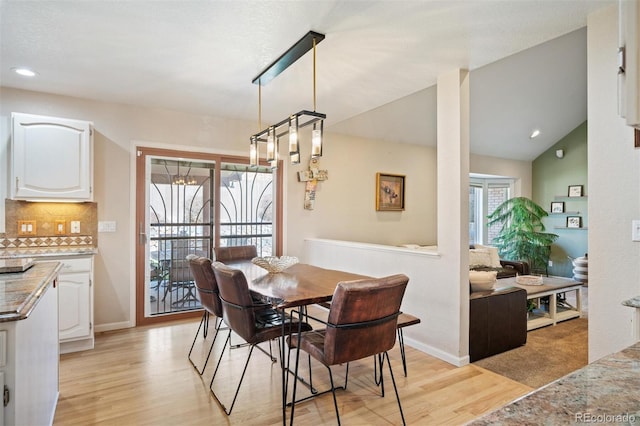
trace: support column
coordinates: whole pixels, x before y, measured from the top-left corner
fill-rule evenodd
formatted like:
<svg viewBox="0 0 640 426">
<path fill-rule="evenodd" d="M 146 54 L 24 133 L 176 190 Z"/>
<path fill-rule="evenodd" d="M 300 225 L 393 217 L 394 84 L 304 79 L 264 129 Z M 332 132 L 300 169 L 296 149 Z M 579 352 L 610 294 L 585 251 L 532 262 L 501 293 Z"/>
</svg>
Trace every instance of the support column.
<svg viewBox="0 0 640 426">
<path fill-rule="evenodd" d="M 452 305 L 447 320 L 448 329 L 453 332 L 458 331 L 457 335 L 451 336 L 451 353 L 457 353 L 460 357 L 468 355 L 469 288 L 468 277 L 468 232 L 469 210 L 468 194 L 469 178 L 469 74 L 467 70 L 455 69 L 438 77 L 437 84 L 437 176 L 438 183 L 437 200 L 437 224 L 438 248 L 446 267 L 451 273 L 440 288 L 444 300 L 451 301 Z"/>
</svg>

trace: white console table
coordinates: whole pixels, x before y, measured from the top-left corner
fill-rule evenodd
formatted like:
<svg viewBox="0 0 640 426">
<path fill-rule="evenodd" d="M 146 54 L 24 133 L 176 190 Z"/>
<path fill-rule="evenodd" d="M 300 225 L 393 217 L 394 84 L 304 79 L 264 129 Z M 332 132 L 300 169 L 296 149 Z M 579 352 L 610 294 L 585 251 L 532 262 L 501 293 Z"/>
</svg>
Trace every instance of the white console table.
<svg viewBox="0 0 640 426">
<path fill-rule="evenodd" d="M 527 300 L 538 299 L 548 296 L 550 297 L 548 311 L 537 310 L 533 312 L 529 313 L 529 319 L 527 325 L 527 331 L 550 325 L 554 325 L 558 322 L 574 318 L 579 318 L 582 314 L 582 283 L 571 279 L 559 277 L 543 277 L 543 285 L 523 285 L 516 283 L 515 277 L 498 280 L 501 285 L 514 286 L 522 288 L 527 291 Z M 558 294 L 570 292 L 575 291 L 576 302 L 576 306 L 562 307 L 557 307 L 557 299 Z"/>
</svg>

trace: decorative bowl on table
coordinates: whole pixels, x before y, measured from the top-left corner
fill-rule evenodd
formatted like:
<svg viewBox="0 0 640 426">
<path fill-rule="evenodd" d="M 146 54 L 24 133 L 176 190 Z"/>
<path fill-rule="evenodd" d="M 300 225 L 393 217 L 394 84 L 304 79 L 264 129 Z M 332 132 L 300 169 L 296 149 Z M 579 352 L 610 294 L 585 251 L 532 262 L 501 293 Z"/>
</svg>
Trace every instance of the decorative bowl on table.
<svg viewBox="0 0 640 426">
<path fill-rule="evenodd" d="M 519 276 L 521 275 L 517 276 L 516 277 L 516 283 L 522 285 L 543 285 L 543 276 L 525 275 Z"/>
<path fill-rule="evenodd" d="M 472 292 L 477 292 L 492 291 L 494 288 L 497 281 L 497 271 L 479 271 L 469 270 L 469 280 Z"/>
<path fill-rule="evenodd" d="M 297 257 L 289 256 L 283 256 L 279 257 L 275 256 L 267 256 L 263 257 L 256 257 L 252 259 L 252 263 L 266 270 L 270 273 L 278 273 L 298 263 L 299 261 Z"/>
</svg>

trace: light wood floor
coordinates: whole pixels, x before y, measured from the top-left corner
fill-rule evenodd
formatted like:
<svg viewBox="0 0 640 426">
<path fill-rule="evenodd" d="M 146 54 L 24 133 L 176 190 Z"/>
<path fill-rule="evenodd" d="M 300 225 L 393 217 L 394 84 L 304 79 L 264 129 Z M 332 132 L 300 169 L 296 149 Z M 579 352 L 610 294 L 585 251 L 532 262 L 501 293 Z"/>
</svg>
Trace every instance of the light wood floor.
<svg viewBox="0 0 640 426">
<path fill-rule="evenodd" d="M 60 369 L 60 395 L 54 425 L 210 425 L 214 424 L 271 425 L 281 424 L 281 374 L 277 363 L 273 365 L 265 354 L 254 351 L 232 415 L 228 418 L 209 393 L 209 384 L 226 332 L 217 339 L 212 358 L 201 378 L 186 359 L 188 351 L 199 321 L 189 320 L 164 325 L 148 326 L 97 334 L 95 350 L 62 355 Z M 407 346 L 408 378 L 403 377 L 399 351 L 396 346 L 390 353 L 407 424 L 414 425 L 452 425 L 463 424 L 533 390 L 528 387 L 473 365 L 458 368 Z M 338 401 L 343 425 L 395 425 L 401 422 L 391 382 L 386 369 L 386 395 L 383 399 L 373 381 L 373 361 L 369 359 L 350 364 L 348 390 L 339 392 Z M 226 353 L 214 386 L 221 399 L 229 405 L 248 350 L 242 347 Z M 328 394 L 296 406 L 295 423 L 301 425 L 336 424 L 332 396 Z M 318 364 L 313 371 L 314 386 L 323 390 L 328 381 L 326 369 Z M 204 360 L 208 347 L 200 337 L 194 351 L 196 359 Z M 334 377 L 338 382 L 344 379 L 344 369 L 339 367 L 334 370 Z M 214 336 L 210 332 L 207 342 Z"/>
</svg>

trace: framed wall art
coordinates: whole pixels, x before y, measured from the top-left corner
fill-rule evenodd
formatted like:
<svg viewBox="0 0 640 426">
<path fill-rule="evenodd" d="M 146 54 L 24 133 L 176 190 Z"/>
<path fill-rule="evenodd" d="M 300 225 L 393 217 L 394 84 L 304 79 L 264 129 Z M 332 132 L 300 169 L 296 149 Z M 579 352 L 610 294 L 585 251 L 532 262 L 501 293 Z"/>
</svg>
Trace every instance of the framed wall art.
<svg viewBox="0 0 640 426">
<path fill-rule="evenodd" d="M 567 219 L 567 228 L 581 228 L 582 226 L 581 216 L 568 216 Z"/>
<path fill-rule="evenodd" d="M 403 211 L 405 207 L 405 175 L 400 175 L 377 173 L 376 176 L 376 211 Z"/>
<path fill-rule="evenodd" d="M 582 197 L 583 195 L 583 185 L 570 185 L 568 188 L 568 197 Z"/>
<path fill-rule="evenodd" d="M 551 202 L 551 213 L 563 213 L 565 210 L 565 203 L 563 202 Z"/>
</svg>

